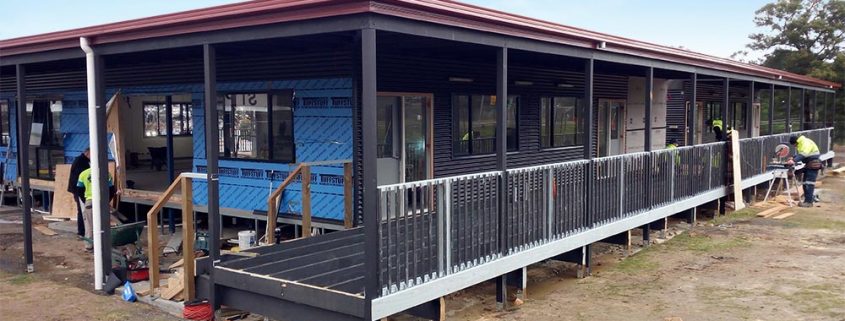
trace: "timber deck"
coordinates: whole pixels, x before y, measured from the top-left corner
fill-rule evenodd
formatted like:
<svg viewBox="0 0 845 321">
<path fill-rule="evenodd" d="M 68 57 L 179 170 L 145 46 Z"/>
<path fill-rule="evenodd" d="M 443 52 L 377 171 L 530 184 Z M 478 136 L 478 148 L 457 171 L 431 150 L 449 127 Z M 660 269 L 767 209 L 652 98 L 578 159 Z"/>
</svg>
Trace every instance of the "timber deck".
<svg viewBox="0 0 845 321">
<path fill-rule="evenodd" d="M 307 310 L 319 319 L 360 319 L 364 317 L 364 251 L 365 247 L 363 229 L 358 228 L 307 238 L 294 240 L 275 245 L 257 248 L 246 251 L 251 257 L 228 255 L 222 257 L 221 263 L 215 266 L 215 282 L 222 295 L 225 304 L 238 308 L 253 311 L 267 315 L 275 315 Z"/>
</svg>

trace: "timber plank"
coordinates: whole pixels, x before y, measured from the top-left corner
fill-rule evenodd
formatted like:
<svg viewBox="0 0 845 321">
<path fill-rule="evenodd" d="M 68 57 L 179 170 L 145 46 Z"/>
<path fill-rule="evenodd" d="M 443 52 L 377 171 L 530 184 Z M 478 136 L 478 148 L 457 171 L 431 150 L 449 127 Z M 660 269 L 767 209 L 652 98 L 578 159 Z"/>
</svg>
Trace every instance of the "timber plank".
<svg viewBox="0 0 845 321">
<path fill-rule="evenodd" d="M 787 208 L 787 206 L 781 205 L 777 205 L 777 206 L 761 212 L 757 214 L 757 217 L 770 217 L 775 215 L 781 211 Z"/>
</svg>

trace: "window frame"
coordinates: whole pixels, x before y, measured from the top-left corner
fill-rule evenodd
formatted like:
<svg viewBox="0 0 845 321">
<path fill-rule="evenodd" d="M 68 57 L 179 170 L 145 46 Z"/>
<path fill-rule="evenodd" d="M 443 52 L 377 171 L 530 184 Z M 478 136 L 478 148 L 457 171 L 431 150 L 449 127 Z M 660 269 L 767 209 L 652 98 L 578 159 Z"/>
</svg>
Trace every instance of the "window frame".
<svg viewBox="0 0 845 321">
<path fill-rule="evenodd" d="M 0 99 L 0 104 L 5 104 L 7 110 L 4 112 L 0 109 L 0 146 L 6 147 L 10 147 L 12 131 L 11 126 L 11 120 L 10 116 L 12 108 L 12 104 L 10 100 L 6 99 Z M 4 130 L 7 132 L 5 137 L 2 136 Z"/>
<path fill-rule="evenodd" d="M 579 127 L 585 126 L 582 119 L 585 107 L 582 98 L 575 96 L 541 96 L 539 109 L 540 119 L 538 123 L 539 136 L 538 134 L 539 145 L 541 150 L 549 150 L 582 146 L 584 137 L 583 128 L 579 132 Z M 557 99 L 574 99 L 574 104 L 575 122 L 574 143 L 570 145 L 555 145 L 555 120 L 555 103 Z M 543 117 L 547 117 L 547 134 L 549 138 L 549 143 L 545 146 L 543 139 L 543 130 L 542 125 L 543 121 Z M 548 107 L 548 112 L 544 114 L 543 105 L 545 99 L 548 99 L 550 103 Z M 566 127 L 564 125 L 564 132 Z"/>
<path fill-rule="evenodd" d="M 156 135 L 147 135 L 146 120 L 146 108 L 149 106 L 156 106 L 156 117 L 158 117 L 164 112 L 166 118 L 166 102 L 148 101 L 142 101 L 142 113 L 145 115 L 142 117 L 143 137 L 145 139 L 150 139 L 163 137 L 167 137 L 167 130 L 166 119 L 164 120 L 165 124 L 164 128 L 157 127 L 162 123 L 156 118 Z M 189 127 L 190 131 L 185 131 L 184 127 L 179 134 L 172 134 L 173 137 L 189 136 L 193 136 L 193 125 L 192 127 L 193 117 L 192 110 L 193 106 L 193 102 L 171 102 L 171 107 L 173 110 L 177 106 L 187 107 L 183 111 L 180 107 L 180 116 L 182 124 L 190 124 L 184 126 Z M 165 134 L 160 134 L 163 130 Z M 173 120 L 177 120 L 174 116 Z M 187 115 L 187 120 L 185 119 Z"/>
<path fill-rule="evenodd" d="M 218 109 L 218 117 L 217 124 L 221 127 L 224 123 L 220 121 L 219 117 L 223 117 L 219 109 L 221 106 L 225 112 L 225 96 L 230 95 L 249 95 L 253 94 L 258 95 L 267 94 L 267 111 L 268 116 L 267 120 L 268 124 L 267 131 L 267 146 L 272 147 L 275 142 L 275 138 L 273 134 L 273 96 L 290 93 L 290 121 L 291 143 L 291 159 L 277 160 L 273 159 L 273 148 L 268 148 L 268 158 L 247 158 L 229 157 L 225 156 L 224 151 L 218 151 L 218 158 L 222 160 L 229 160 L 251 162 L 273 163 L 284 164 L 296 164 L 297 155 L 296 150 L 295 127 L 294 123 L 295 113 L 296 91 L 292 88 L 288 89 L 280 89 L 247 91 L 242 90 L 232 91 L 218 91 L 216 96 L 218 100 L 215 104 Z M 222 143 L 224 136 L 218 136 L 218 145 Z"/>
<path fill-rule="evenodd" d="M 459 118 L 460 108 L 456 103 L 460 97 L 467 97 L 467 128 L 469 132 L 473 132 L 473 114 L 472 109 L 474 97 L 498 97 L 494 94 L 462 93 L 453 93 L 451 101 L 452 129 L 451 151 L 453 157 L 466 158 L 494 155 L 496 154 L 495 147 L 492 152 L 486 153 L 477 153 L 473 151 L 473 141 L 476 139 L 471 134 L 469 138 L 468 151 L 465 153 L 456 153 L 455 143 L 461 140 L 458 138 L 463 135 L 458 132 L 460 119 Z M 520 107 L 522 98 L 521 95 L 508 95 L 506 103 L 510 101 L 510 99 L 514 99 L 515 104 L 514 135 L 515 133 L 514 146 L 508 146 L 506 152 L 509 153 L 516 153 L 520 151 L 521 145 L 520 143 L 521 117 Z M 511 127 L 506 127 L 506 142 L 508 139 L 507 130 Z M 506 113 L 508 108 L 511 104 L 506 104 Z M 508 117 L 509 122 L 511 117 Z"/>
</svg>

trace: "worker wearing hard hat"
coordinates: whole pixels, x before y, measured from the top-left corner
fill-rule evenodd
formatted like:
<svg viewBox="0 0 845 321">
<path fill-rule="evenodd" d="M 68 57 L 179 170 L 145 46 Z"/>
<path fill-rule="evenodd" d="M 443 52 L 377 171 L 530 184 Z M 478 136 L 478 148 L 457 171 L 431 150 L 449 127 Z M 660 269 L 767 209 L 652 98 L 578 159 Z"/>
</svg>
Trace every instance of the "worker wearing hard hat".
<svg viewBox="0 0 845 321">
<path fill-rule="evenodd" d="M 804 201 L 798 205 L 801 207 L 812 207 L 815 200 L 814 193 L 815 184 L 819 171 L 824 166 L 820 159 L 820 152 L 818 147 L 815 142 L 803 135 L 796 135 L 791 137 L 789 143 L 795 147 L 795 154 L 792 159 L 788 160 L 787 164 L 793 164 L 797 162 L 803 162 L 805 165 L 803 169 L 803 179 Z"/>
</svg>

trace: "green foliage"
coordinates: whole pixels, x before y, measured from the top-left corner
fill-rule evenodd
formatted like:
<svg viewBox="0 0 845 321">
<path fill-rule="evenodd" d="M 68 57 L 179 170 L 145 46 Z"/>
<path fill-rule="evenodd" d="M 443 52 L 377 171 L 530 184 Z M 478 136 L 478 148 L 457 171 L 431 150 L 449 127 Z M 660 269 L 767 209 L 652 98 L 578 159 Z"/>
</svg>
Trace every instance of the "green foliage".
<svg viewBox="0 0 845 321">
<path fill-rule="evenodd" d="M 845 83 L 845 0 L 778 0 L 757 10 L 754 21 L 757 26 L 765 29 L 766 31 L 749 35 L 751 42 L 747 46 L 748 50 L 765 53 L 759 63 L 765 66 L 836 82 L 841 84 Z M 845 102 L 845 89 L 840 88 L 835 103 L 836 109 L 833 113 L 837 128 L 845 128 L 845 112 L 841 111 Z M 845 142 L 845 131 L 839 130 L 835 132 L 840 143 Z M 739 51 L 733 57 L 748 54 L 744 51 Z"/>
</svg>

